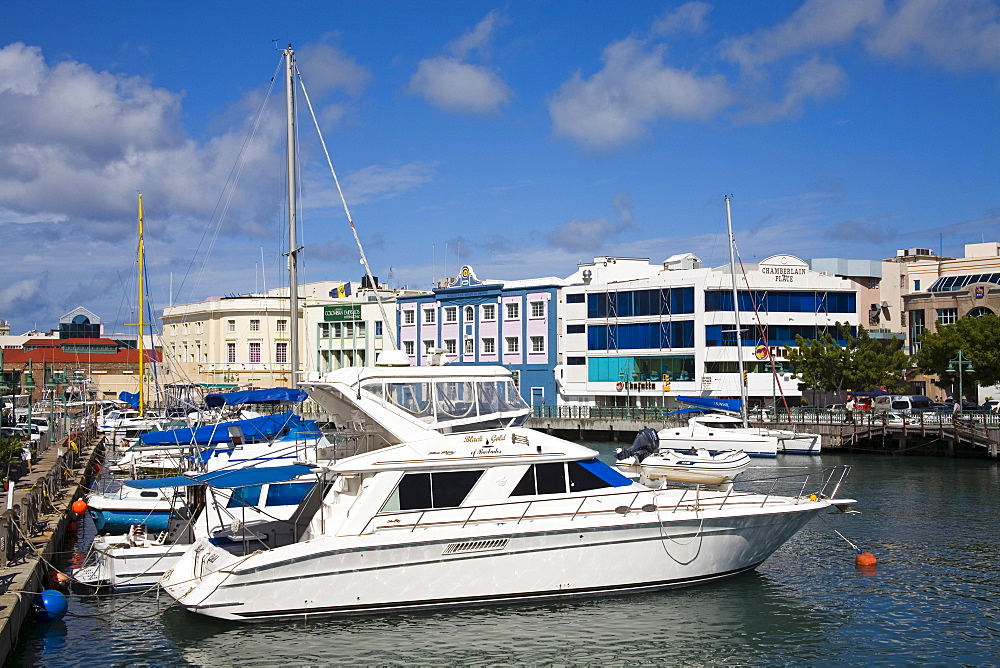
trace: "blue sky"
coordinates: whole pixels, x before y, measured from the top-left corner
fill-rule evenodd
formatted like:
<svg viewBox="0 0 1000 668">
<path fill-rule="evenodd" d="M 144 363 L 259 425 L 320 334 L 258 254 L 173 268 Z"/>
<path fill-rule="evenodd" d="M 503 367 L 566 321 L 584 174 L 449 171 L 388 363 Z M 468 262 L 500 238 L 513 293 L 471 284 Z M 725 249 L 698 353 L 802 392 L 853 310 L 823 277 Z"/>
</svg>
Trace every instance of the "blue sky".
<svg viewBox="0 0 1000 668">
<path fill-rule="evenodd" d="M 127 331 L 134 318 L 136 192 L 144 193 L 148 274 L 154 307 L 284 285 L 283 103 L 279 88 L 267 94 L 284 45 L 292 46 L 374 274 L 394 287 L 423 288 L 469 262 L 481 278 L 510 279 L 571 275 L 579 261 L 602 255 L 648 257 L 656 263 L 675 253 L 693 252 L 711 266 L 728 262 L 723 196 L 732 195 L 736 244 L 745 263 L 775 254 L 882 259 L 912 246 L 960 256 L 966 243 L 1000 240 L 1000 4 L 992 0 L 823 0 L 758 2 L 512 1 L 470 2 L 299 2 L 278 6 L 241 2 L 7 2 L 0 37 L 0 317 L 11 322 L 13 333 L 54 327 L 60 315 L 82 304 L 99 315 L 111 331 Z M 310 120 L 299 118 L 302 161 L 302 280 L 359 280 L 358 253 Z M 261 111 L 257 132 L 247 130 Z"/>
</svg>

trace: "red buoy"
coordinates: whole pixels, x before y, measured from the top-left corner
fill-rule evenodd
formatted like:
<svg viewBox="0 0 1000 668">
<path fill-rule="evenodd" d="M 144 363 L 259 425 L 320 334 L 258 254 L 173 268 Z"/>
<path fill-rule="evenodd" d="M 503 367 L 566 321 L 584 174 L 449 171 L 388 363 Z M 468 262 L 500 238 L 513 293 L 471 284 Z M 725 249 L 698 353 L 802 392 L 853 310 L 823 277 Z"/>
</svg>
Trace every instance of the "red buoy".
<svg viewBox="0 0 1000 668">
<path fill-rule="evenodd" d="M 858 569 L 870 569 L 875 567 L 877 563 L 876 557 L 871 552 L 861 552 L 855 556 L 855 564 Z"/>
<path fill-rule="evenodd" d="M 71 507 L 72 511 L 78 514 L 84 514 L 87 510 L 88 507 L 86 503 L 83 499 L 78 499 L 74 501 Z"/>
<path fill-rule="evenodd" d="M 79 526 L 77 520 L 72 520 L 68 523 L 67 528 L 70 533 L 77 533 Z"/>
</svg>

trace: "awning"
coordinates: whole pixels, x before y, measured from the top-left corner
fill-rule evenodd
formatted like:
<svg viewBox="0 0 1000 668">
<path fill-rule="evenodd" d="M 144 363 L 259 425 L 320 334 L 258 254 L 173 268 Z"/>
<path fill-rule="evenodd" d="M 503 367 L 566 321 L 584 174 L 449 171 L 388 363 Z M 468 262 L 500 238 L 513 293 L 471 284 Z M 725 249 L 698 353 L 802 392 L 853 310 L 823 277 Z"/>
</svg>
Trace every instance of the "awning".
<svg viewBox="0 0 1000 668">
<path fill-rule="evenodd" d="M 202 484 L 217 488 L 233 488 L 287 481 L 312 472 L 313 466 L 295 464 L 283 466 L 259 466 L 215 471 L 195 475 L 125 481 L 124 485 L 134 488 L 144 489 L 170 487 L 181 487 Z"/>
<path fill-rule="evenodd" d="M 205 401 L 208 406 L 213 408 L 225 405 L 238 405 L 246 403 L 296 403 L 304 401 L 308 396 L 305 391 L 288 388 L 268 388 L 270 389 L 253 390 L 206 395 Z"/>
</svg>

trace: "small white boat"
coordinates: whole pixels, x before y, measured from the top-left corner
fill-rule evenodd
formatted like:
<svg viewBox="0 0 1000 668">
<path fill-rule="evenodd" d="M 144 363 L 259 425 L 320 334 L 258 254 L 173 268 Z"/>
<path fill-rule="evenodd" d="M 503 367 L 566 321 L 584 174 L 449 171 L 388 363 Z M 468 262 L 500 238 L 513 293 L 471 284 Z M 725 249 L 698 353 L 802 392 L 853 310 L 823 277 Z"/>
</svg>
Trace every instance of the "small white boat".
<svg viewBox="0 0 1000 668">
<path fill-rule="evenodd" d="M 639 476 L 641 481 L 663 479 L 672 481 L 711 485 L 719 485 L 731 482 L 734 478 L 747 469 L 750 463 L 750 456 L 740 450 L 720 451 L 713 453 L 706 449 L 692 447 L 684 453 L 669 449 L 659 450 L 659 437 L 655 430 L 648 428 L 640 431 L 633 443 L 627 450 L 619 449 L 616 454 L 617 458 L 616 467 L 624 473 Z"/>
</svg>

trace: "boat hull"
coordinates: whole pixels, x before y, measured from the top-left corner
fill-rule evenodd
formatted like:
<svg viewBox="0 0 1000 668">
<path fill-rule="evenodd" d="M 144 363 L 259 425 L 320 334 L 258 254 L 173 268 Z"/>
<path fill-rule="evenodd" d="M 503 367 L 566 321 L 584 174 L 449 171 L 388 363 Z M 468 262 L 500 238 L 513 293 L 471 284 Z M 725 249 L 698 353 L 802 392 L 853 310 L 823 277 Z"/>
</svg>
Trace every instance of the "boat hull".
<svg viewBox="0 0 1000 668">
<path fill-rule="evenodd" d="M 568 529 L 565 521 L 498 522 L 476 527 L 378 531 L 371 535 L 320 538 L 239 559 L 229 557 L 203 540 L 195 544 L 160 584 L 187 609 L 214 617 L 240 621 L 259 621 L 335 615 L 370 614 L 402 609 L 421 609 L 630 593 L 696 585 L 738 575 L 756 567 L 829 503 L 805 501 L 772 509 L 709 512 L 661 508 L 655 512 L 633 510 L 618 516 L 616 523 L 584 523 Z"/>
</svg>

